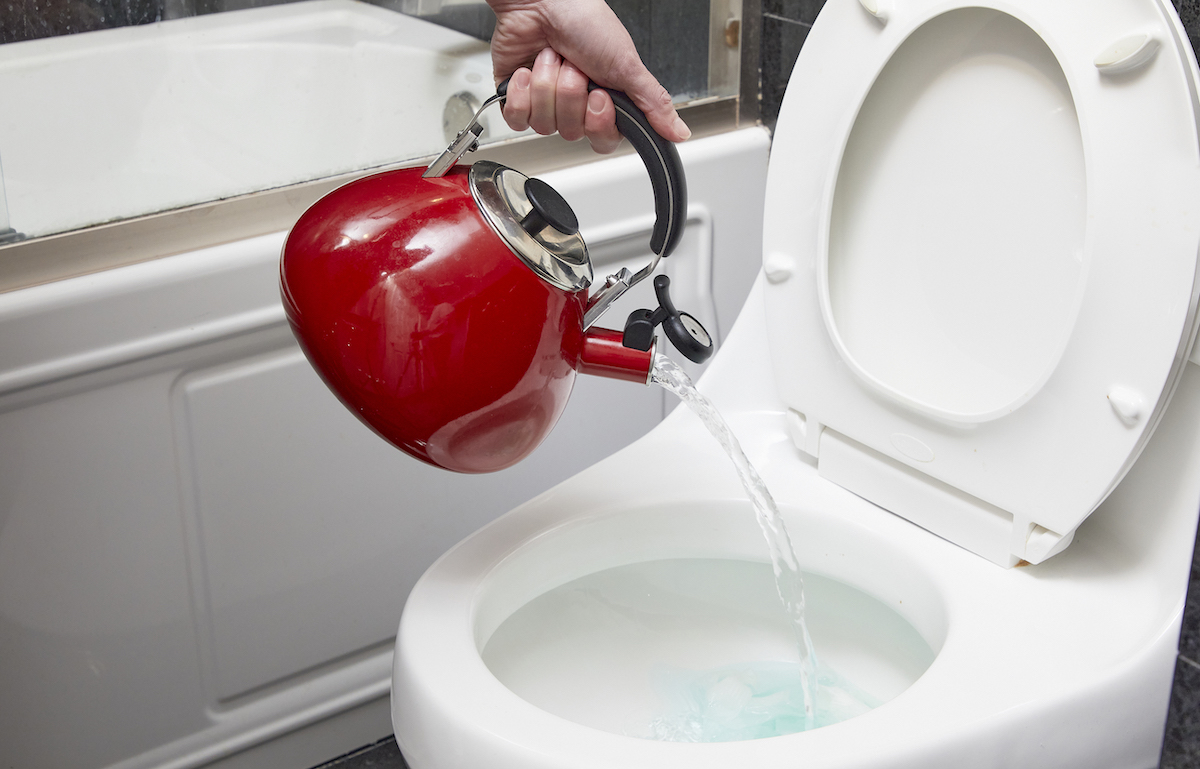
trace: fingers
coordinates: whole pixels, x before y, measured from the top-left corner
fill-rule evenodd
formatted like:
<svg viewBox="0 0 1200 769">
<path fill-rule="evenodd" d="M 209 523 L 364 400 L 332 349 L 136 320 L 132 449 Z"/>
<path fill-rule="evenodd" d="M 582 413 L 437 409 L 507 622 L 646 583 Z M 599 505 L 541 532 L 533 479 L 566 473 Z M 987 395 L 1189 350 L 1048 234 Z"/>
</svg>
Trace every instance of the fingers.
<svg viewBox="0 0 1200 769">
<path fill-rule="evenodd" d="M 537 57 L 534 63 L 530 88 L 531 103 L 529 121 L 530 127 L 539 134 L 546 135 L 552 134 L 557 130 L 555 105 L 558 78 L 562 60 L 551 48 L 545 48 Z"/>
<path fill-rule="evenodd" d="M 589 96 L 587 88 L 589 83 L 588 78 L 572 63 L 564 61 L 559 69 L 555 99 L 555 110 L 557 130 L 564 139 L 573 142 L 583 138 L 585 134 L 585 125 Z"/>
<path fill-rule="evenodd" d="M 522 68 L 515 71 L 509 83 L 503 114 L 510 128 L 518 131 L 530 128 L 543 136 L 557 132 L 569 141 L 576 141 L 589 134 L 586 124 L 588 120 L 588 78 L 575 65 L 561 59 L 551 48 L 545 48 L 535 59 L 532 69 Z"/>
<path fill-rule="evenodd" d="M 670 96 L 643 64 L 629 34 L 605 0 L 573 0 L 569 3 L 528 0 L 487 0 L 498 16 L 491 47 L 496 78 L 514 71 L 504 118 L 516 131 L 531 127 L 544 135 L 557 130 L 572 141 L 586 135 L 597 148 L 612 146 L 616 132 L 598 114 L 608 114 L 609 105 L 596 101 L 592 106 L 600 112 L 590 111 L 585 82 L 581 88 L 576 75 L 584 71 L 599 84 L 626 92 L 635 104 L 645 112 L 651 125 L 666 139 L 676 142 L 686 140 L 692 134 L 675 110 Z M 526 81 L 520 80 L 520 64 L 531 62 Z"/>
<path fill-rule="evenodd" d="M 506 122 L 513 130 L 520 131 L 530 128 L 542 135 L 553 134 L 559 127 L 556 107 L 559 75 L 563 65 L 561 58 L 550 48 L 544 48 L 535 59 L 531 69 L 523 67 L 516 70 L 510 79 L 503 111 Z M 586 82 L 584 86 L 586 96 Z"/>
<path fill-rule="evenodd" d="M 587 137 L 596 153 L 614 152 L 622 140 L 615 123 L 615 110 L 608 94 L 600 90 L 588 92 L 588 78 L 580 69 L 547 47 L 538 54 L 531 69 L 521 68 L 515 71 L 510 81 L 503 113 L 506 121 L 513 130 L 521 131 L 530 128 L 542 135 L 558 133 L 569 142 Z M 669 93 L 642 67 L 642 76 L 636 76 L 628 94 L 646 114 L 652 126 L 665 138 L 674 142 L 685 141 L 692 133 L 676 112 Z"/>
<path fill-rule="evenodd" d="M 529 69 L 524 67 L 516 70 L 512 75 L 507 89 L 505 102 L 502 111 L 506 122 L 513 131 L 523 131 L 529 128 L 530 104 L 530 89 L 532 74 Z"/>
<path fill-rule="evenodd" d="M 613 153 L 621 143 L 622 137 L 615 124 L 615 108 L 608 93 L 597 88 L 588 95 L 584 130 L 593 150 L 601 154 Z"/>
</svg>

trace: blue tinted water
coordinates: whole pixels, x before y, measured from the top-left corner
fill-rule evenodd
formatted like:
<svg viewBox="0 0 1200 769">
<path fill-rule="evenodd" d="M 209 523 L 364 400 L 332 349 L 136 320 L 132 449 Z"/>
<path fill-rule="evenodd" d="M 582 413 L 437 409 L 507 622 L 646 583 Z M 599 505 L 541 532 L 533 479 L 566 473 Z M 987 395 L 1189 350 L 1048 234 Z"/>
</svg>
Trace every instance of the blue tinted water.
<svg viewBox="0 0 1200 769">
<path fill-rule="evenodd" d="M 650 736 L 656 739 L 686 742 L 717 742 L 747 740 L 786 735 L 847 720 L 877 707 L 880 703 L 826 666 L 817 668 L 818 685 L 813 716 L 809 718 L 806 711 L 804 686 L 806 677 L 800 663 L 763 661 L 698 672 L 664 667 L 656 672 L 655 687 L 665 706 L 662 714 L 650 723 Z"/>
</svg>

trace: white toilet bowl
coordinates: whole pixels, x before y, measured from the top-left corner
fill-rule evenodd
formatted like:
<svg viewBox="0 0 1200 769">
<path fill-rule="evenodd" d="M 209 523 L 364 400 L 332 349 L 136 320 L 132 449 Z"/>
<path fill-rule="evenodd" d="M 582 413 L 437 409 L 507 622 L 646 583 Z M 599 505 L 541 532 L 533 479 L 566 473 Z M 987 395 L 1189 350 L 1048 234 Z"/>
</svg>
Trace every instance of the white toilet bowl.
<svg viewBox="0 0 1200 769">
<path fill-rule="evenodd" d="M 1174 12 L 1164 0 L 965 3 L 955 0 L 829 0 L 805 44 L 780 115 L 768 184 L 763 276 L 700 386 L 727 418 L 779 503 L 811 583 L 810 619 L 817 653 L 879 705 L 840 723 L 779 737 L 698 744 L 646 739 L 655 666 L 704 669 L 789 654 L 759 581 L 768 552 L 729 461 L 693 415 L 680 408 L 646 438 L 480 530 L 439 559 L 412 591 L 400 625 L 393 682 L 393 721 L 400 746 L 413 769 L 452 767 L 1151 767 L 1158 761 L 1200 498 L 1200 366 L 1187 362 L 1195 334 L 1200 207 L 1200 144 L 1195 64 Z"/>
</svg>

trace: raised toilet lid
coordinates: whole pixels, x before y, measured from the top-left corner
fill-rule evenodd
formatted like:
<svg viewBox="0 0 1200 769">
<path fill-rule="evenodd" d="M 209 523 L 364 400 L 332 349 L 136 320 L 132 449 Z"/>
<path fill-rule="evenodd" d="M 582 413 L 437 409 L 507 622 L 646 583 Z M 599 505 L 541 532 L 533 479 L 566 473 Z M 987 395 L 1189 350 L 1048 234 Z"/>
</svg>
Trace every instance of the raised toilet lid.
<svg viewBox="0 0 1200 769">
<path fill-rule="evenodd" d="M 996 563 L 1038 562 L 1066 547 L 1078 524 L 1104 499 L 1132 465 L 1164 410 L 1195 337 L 1200 226 L 1200 149 L 1195 64 L 1177 19 L 1165 0 L 1023 0 L 966 4 L 941 0 L 828 0 L 805 42 L 783 103 L 773 144 L 764 232 L 766 296 L 772 360 L 796 444 L 816 458 L 821 475 Z"/>
</svg>

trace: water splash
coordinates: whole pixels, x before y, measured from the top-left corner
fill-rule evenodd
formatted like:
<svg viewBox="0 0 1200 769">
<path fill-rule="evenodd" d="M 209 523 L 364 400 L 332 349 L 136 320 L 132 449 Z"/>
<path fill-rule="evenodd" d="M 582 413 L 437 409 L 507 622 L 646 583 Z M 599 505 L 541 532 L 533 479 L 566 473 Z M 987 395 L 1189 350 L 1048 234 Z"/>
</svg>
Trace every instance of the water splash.
<svg viewBox="0 0 1200 769">
<path fill-rule="evenodd" d="M 746 456 L 737 439 L 713 404 L 698 391 L 687 374 L 670 359 L 660 355 L 655 358 L 650 380 L 673 393 L 696 414 L 730 457 L 755 511 L 756 517 L 767 543 L 773 567 L 777 591 L 795 634 L 800 661 L 800 672 L 806 729 L 816 727 L 816 700 L 818 687 L 817 660 L 805 621 L 805 605 L 803 577 L 788 531 L 775 503 L 761 478 Z"/>
</svg>

